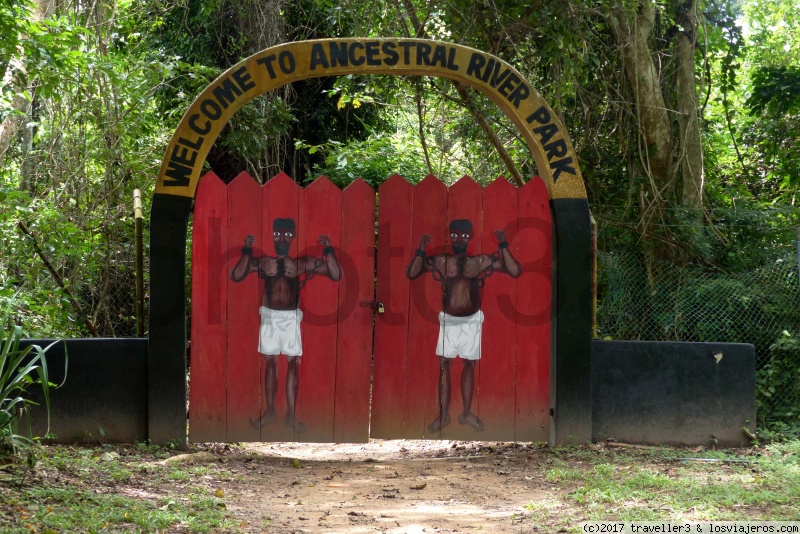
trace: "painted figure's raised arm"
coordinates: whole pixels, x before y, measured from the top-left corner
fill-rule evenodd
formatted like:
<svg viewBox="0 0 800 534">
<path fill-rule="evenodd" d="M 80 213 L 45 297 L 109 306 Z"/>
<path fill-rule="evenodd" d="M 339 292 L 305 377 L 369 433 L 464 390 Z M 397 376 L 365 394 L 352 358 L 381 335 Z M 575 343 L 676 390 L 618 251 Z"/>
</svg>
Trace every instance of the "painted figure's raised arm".
<svg viewBox="0 0 800 534">
<path fill-rule="evenodd" d="M 424 272 L 429 272 L 432 270 L 430 262 L 427 261 L 427 255 L 426 250 L 432 240 L 431 235 L 425 234 L 420 237 L 419 247 L 415 252 L 415 256 L 407 266 L 406 269 L 406 274 L 409 279 L 414 279 Z"/>
<path fill-rule="evenodd" d="M 236 282 L 242 281 L 248 274 L 258 271 L 259 264 L 259 260 L 253 256 L 253 252 L 252 247 L 255 242 L 255 235 L 247 235 L 244 240 L 244 245 L 241 251 L 242 255 L 237 263 L 230 272 L 230 278 Z"/>
<path fill-rule="evenodd" d="M 329 237 L 323 234 L 318 237 L 317 242 L 323 246 L 322 258 L 312 257 L 307 257 L 305 261 L 304 270 L 315 274 L 324 275 L 332 280 L 337 281 L 341 280 L 343 273 L 338 260 L 335 254 L 335 250 Z"/>
<path fill-rule="evenodd" d="M 522 268 L 518 261 L 513 256 L 509 248 L 504 231 L 498 229 L 493 232 L 494 237 L 498 240 L 498 249 L 497 254 L 491 257 L 493 271 L 505 273 L 514 278 L 519 277 L 522 273 Z"/>
</svg>

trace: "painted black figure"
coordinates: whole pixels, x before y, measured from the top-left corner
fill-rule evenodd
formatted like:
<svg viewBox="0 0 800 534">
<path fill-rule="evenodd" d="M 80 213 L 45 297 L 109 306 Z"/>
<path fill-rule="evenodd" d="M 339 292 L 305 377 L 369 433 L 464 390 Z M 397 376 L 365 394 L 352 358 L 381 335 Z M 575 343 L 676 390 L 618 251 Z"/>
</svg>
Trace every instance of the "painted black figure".
<svg viewBox="0 0 800 534">
<path fill-rule="evenodd" d="M 503 273 L 513 277 L 520 277 L 522 269 L 511 253 L 503 231 L 495 230 L 493 234 L 498 243 L 498 250 L 492 254 L 467 255 L 468 245 L 473 236 L 472 222 L 466 219 L 453 220 L 449 225 L 451 252 L 428 256 L 425 249 L 431 244 L 431 237 L 426 234 L 421 237 L 415 256 L 406 268 L 406 276 L 413 281 L 424 272 L 430 272 L 435 280 L 440 281 L 443 293 L 443 306 L 439 316 L 440 328 L 436 351 L 440 364 L 438 388 L 439 400 L 439 416 L 427 426 L 431 432 L 439 431 L 452 423 L 449 411 L 451 391 L 450 361 L 459 355 L 463 361 L 463 368 L 461 377 L 462 411 L 458 418 L 459 423 L 468 425 L 478 431 L 484 430 L 484 424 L 472 411 L 475 367 L 481 356 L 481 330 L 484 317 L 481 308 L 481 292 L 485 279 L 495 273 Z"/>
<path fill-rule="evenodd" d="M 276 421 L 278 417 L 275 407 L 275 401 L 278 384 L 277 361 L 279 354 L 285 354 L 288 365 L 285 388 L 287 408 L 284 424 L 299 433 L 305 432 L 305 424 L 296 418 L 296 405 L 299 386 L 299 364 L 302 348 L 300 323 L 303 315 L 299 307 L 300 291 L 309 280 L 318 274 L 338 282 L 342 277 L 342 271 L 334 252 L 330 238 L 321 234 L 317 241 L 324 247 L 322 257 L 306 256 L 295 258 L 288 256 L 291 244 L 296 235 L 296 224 L 292 218 L 276 218 L 273 222 L 273 241 L 276 256 L 265 255 L 258 257 L 253 256 L 254 235 L 248 235 L 245 239 L 241 257 L 229 276 L 237 283 L 256 271 L 264 283 L 262 302 L 259 312 L 261 317 L 258 351 L 266 358 L 265 383 L 266 410 L 254 424 L 260 427 Z"/>
</svg>

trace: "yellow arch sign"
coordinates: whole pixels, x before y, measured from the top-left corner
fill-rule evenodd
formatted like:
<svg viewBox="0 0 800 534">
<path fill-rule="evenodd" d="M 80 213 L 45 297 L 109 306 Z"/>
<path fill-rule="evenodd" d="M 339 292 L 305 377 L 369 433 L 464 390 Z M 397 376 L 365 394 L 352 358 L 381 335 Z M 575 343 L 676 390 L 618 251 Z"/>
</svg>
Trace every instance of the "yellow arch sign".
<svg viewBox="0 0 800 534">
<path fill-rule="evenodd" d="M 488 96 L 511 119 L 525 139 L 553 198 L 586 198 L 586 192 L 572 143 L 554 112 L 539 94 L 516 69 L 497 57 L 465 46 L 431 40 L 391 38 L 382 39 L 348 38 L 301 41 L 274 46 L 251 56 L 226 71 L 206 88 L 185 113 L 170 142 L 158 176 L 155 193 L 185 197 L 194 196 L 204 162 L 210 149 L 224 126 L 238 109 L 257 96 L 291 82 L 317 77 L 356 74 L 423 75 L 452 79 L 472 87 Z"/>
</svg>

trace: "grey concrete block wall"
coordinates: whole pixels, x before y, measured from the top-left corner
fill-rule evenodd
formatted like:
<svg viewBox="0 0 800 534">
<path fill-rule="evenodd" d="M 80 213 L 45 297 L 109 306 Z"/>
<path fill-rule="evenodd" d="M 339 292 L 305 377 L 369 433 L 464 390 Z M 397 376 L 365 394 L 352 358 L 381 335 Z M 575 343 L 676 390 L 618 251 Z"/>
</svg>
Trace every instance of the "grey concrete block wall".
<svg viewBox="0 0 800 534">
<path fill-rule="evenodd" d="M 622 442 L 679 446 L 701 446 L 738 447 L 751 445 L 743 427 L 753 432 L 756 426 L 755 385 L 755 354 L 753 346 L 746 344 L 610 341 L 594 340 L 592 346 L 592 440 L 596 442 L 611 439 Z"/>
</svg>

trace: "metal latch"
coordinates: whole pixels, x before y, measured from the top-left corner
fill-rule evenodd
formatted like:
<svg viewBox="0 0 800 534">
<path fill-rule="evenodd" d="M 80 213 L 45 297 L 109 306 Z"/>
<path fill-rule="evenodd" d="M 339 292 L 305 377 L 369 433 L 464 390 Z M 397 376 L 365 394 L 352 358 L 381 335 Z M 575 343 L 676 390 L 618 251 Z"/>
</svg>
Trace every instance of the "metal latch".
<svg viewBox="0 0 800 534">
<path fill-rule="evenodd" d="M 385 307 L 384 303 L 376 301 L 362 301 L 358 304 L 363 307 L 369 307 L 376 311 L 380 314 L 385 312 Z"/>
</svg>

